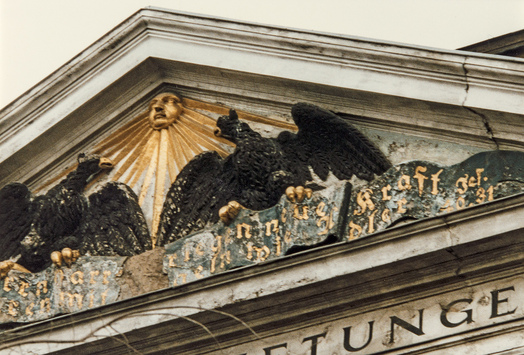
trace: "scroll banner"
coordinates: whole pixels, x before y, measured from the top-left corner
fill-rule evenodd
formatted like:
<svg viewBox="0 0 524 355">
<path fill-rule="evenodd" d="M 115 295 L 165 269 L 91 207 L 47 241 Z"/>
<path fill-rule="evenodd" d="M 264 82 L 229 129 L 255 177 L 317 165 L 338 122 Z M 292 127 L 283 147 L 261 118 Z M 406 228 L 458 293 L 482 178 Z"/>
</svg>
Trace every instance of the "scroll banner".
<svg viewBox="0 0 524 355">
<path fill-rule="evenodd" d="M 343 226 L 344 212 L 343 204 L 348 198 L 351 186 L 347 183 L 340 183 L 315 193 L 300 203 L 292 203 L 284 195 L 276 206 L 262 211 L 242 210 L 230 225 L 225 225 L 221 222 L 211 228 L 179 240 L 166 246 L 166 256 L 164 260 L 164 269 L 168 274 L 170 282 L 173 286 L 196 280 L 237 267 L 255 264 L 284 256 L 291 247 L 310 246 L 323 242 L 331 235 L 340 235 Z"/>
<path fill-rule="evenodd" d="M 122 268 L 124 257 L 89 257 L 85 256 L 78 259 L 70 268 L 66 267 L 59 268 L 52 266 L 41 272 L 29 274 L 15 271 L 11 271 L 8 276 L 1 280 L 0 299 L 0 323 L 19 322 L 31 322 L 46 319 L 61 314 L 65 314 L 97 307 L 116 301 L 121 288 L 115 280 Z"/>
</svg>

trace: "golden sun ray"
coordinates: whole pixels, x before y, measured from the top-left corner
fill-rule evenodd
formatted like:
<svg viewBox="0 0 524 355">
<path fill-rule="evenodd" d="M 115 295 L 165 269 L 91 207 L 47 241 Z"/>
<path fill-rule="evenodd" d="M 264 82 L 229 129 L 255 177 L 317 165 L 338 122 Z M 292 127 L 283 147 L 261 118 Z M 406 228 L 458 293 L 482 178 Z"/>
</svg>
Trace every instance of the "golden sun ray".
<svg viewBox="0 0 524 355">
<path fill-rule="evenodd" d="M 125 124 L 104 139 L 94 147 L 93 152 L 113 160 L 115 168 L 104 176 L 96 176 L 89 186 L 103 180 L 120 181 L 130 186 L 136 193 L 147 221 L 151 228 L 151 237 L 154 245 L 156 240 L 163 203 L 169 187 L 183 168 L 192 158 L 206 150 L 215 150 L 220 156 L 225 157 L 233 151 L 235 145 L 229 141 L 214 135 L 217 115 L 228 115 L 230 108 L 226 106 L 185 98 L 169 93 L 156 96 L 151 102 L 148 109 Z M 246 121 L 260 123 L 281 129 L 296 131 L 297 127 L 293 124 L 237 110 L 239 118 Z M 52 186 L 77 166 L 73 166 L 39 187 L 40 190 Z"/>
</svg>

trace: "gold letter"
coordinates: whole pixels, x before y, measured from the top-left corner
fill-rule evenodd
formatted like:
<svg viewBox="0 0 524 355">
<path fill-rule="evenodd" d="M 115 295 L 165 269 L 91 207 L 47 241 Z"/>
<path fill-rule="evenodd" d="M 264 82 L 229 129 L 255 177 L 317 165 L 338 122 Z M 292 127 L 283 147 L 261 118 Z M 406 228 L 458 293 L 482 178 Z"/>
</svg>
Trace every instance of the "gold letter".
<svg viewBox="0 0 524 355">
<path fill-rule="evenodd" d="M 240 239 L 244 236 L 247 238 L 245 239 L 250 239 L 252 235 L 251 234 L 251 226 L 245 223 L 242 223 L 237 225 L 237 238 Z M 245 233 L 242 233 L 243 230 L 245 230 Z"/>
<path fill-rule="evenodd" d="M 350 229 L 349 234 L 349 240 L 352 240 L 356 239 L 361 235 L 362 231 L 362 227 L 350 221 L 349 225 Z M 356 231 L 356 236 L 355 234 Z"/>
<path fill-rule="evenodd" d="M 268 222 L 266 222 L 266 236 L 270 236 L 271 234 L 271 232 L 278 233 L 279 231 L 278 219 L 275 219 Z M 271 226 L 273 226 L 272 230 L 271 231 Z"/>
<path fill-rule="evenodd" d="M 402 200 L 397 201 L 398 208 L 397 211 L 399 213 L 404 213 L 408 211 L 404 208 L 405 203 L 406 204 L 407 204 L 407 200 L 404 198 L 400 199 Z"/>
<path fill-rule="evenodd" d="M 391 189 L 391 185 L 389 183 L 388 185 L 384 187 L 381 189 L 383 197 L 382 196 L 382 201 L 386 201 L 391 200 L 392 196 L 390 195 L 388 195 L 388 191 L 392 190 Z"/>
<path fill-rule="evenodd" d="M 83 284 L 84 280 L 84 273 L 81 271 L 75 271 L 71 276 L 71 282 L 76 285 L 77 284 Z"/>
<path fill-rule="evenodd" d="M 36 296 L 40 296 L 41 292 L 46 293 L 48 292 L 47 284 L 47 280 L 43 280 L 43 281 L 38 282 L 36 288 L 37 288 L 36 292 Z"/>
<path fill-rule="evenodd" d="M 373 233 L 375 231 L 374 224 L 374 220 L 375 216 L 378 211 L 379 210 L 375 210 L 372 214 L 368 216 L 369 220 L 368 231 L 368 233 Z"/>
<path fill-rule="evenodd" d="M 111 271 L 103 271 L 103 284 L 109 284 L 108 277 L 111 275 Z"/>
<path fill-rule="evenodd" d="M 28 296 L 28 293 L 24 290 L 30 286 L 27 282 L 21 281 L 20 284 L 18 293 L 24 298 Z"/>
<path fill-rule="evenodd" d="M 417 166 L 415 170 L 415 173 L 414 178 L 418 180 L 418 182 L 419 196 L 423 196 L 422 195 L 424 185 L 424 181 L 429 178 L 425 176 L 420 173 L 421 172 L 425 172 L 427 171 L 427 167 Z"/>
<path fill-rule="evenodd" d="M 399 180 L 398 183 L 398 188 L 400 191 L 409 190 L 412 188 L 410 181 L 410 176 L 406 175 L 402 175 Z"/>
<path fill-rule="evenodd" d="M 386 208 L 382 213 L 381 217 L 383 222 L 389 222 L 391 219 L 391 215 L 390 210 Z"/>
<path fill-rule="evenodd" d="M 353 215 L 361 215 L 369 208 L 370 211 L 375 209 L 375 207 L 374 203 L 373 203 L 370 195 L 374 192 L 370 189 L 366 189 L 363 191 L 358 192 L 357 197 L 357 203 L 360 207 L 360 212 L 355 209 L 353 213 L 355 214 Z"/>
<path fill-rule="evenodd" d="M 464 175 L 466 176 L 459 178 L 456 182 L 457 192 L 461 193 L 459 194 L 464 194 L 468 189 L 468 185 L 467 183 L 469 175 L 467 174 Z M 459 185 L 462 185 L 462 188 L 459 187 Z"/>
<path fill-rule="evenodd" d="M 439 193 L 438 186 L 438 182 L 441 180 L 437 177 L 442 173 L 443 169 L 441 169 L 436 173 L 431 175 L 432 185 L 432 189 L 431 194 L 436 195 Z"/>
</svg>

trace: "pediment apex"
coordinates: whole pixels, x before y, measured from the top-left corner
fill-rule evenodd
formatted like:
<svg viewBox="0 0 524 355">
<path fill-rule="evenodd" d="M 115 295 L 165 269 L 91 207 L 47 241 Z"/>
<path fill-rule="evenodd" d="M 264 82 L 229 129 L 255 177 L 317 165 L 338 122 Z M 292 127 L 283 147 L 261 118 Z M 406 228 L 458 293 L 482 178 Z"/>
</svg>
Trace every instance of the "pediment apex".
<svg viewBox="0 0 524 355">
<path fill-rule="evenodd" d="M 292 104 L 301 101 L 311 102 L 353 118 L 364 127 L 413 134 L 420 137 L 437 138 L 456 143 L 467 137 L 476 146 L 489 149 L 497 147 L 521 149 L 523 133 L 518 123 L 522 120 L 524 79 L 523 59 L 419 47 L 347 36 L 284 28 L 149 7 L 137 12 L 5 108 L 0 113 L 0 164 L 7 175 L 0 177 L 0 182 L 34 179 L 34 172 L 56 163 L 56 156 L 72 156 L 87 144 L 78 142 L 92 141 L 98 129 L 130 117 L 144 108 L 145 103 L 165 88 L 175 88 L 181 95 L 212 102 L 223 102 L 242 109 L 250 108 L 259 114 L 274 115 L 285 119 Z M 48 155 L 39 151 L 53 139 L 58 139 L 62 148 Z M 14 160 L 32 160 L 25 168 Z"/>
</svg>

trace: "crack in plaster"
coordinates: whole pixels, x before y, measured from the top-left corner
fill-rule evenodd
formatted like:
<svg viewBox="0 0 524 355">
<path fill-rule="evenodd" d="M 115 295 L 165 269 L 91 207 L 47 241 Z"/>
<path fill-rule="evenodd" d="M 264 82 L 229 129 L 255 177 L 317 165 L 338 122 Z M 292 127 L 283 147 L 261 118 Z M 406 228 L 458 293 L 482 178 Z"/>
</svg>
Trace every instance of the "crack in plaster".
<svg viewBox="0 0 524 355">
<path fill-rule="evenodd" d="M 462 67 L 464 72 L 464 76 L 466 84 L 465 89 L 465 95 L 461 105 L 464 108 L 475 115 L 481 118 L 482 122 L 490 140 L 495 144 L 497 151 L 499 148 L 499 144 L 495 136 L 488 119 L 484 114 L 480 113 L 469 107 L 465 106 L 467 101 L 470 87 L 468 76 L 469 72 L 466 66 L 468 58 L 467 55 L 462 63 Z"/>
</svg>

